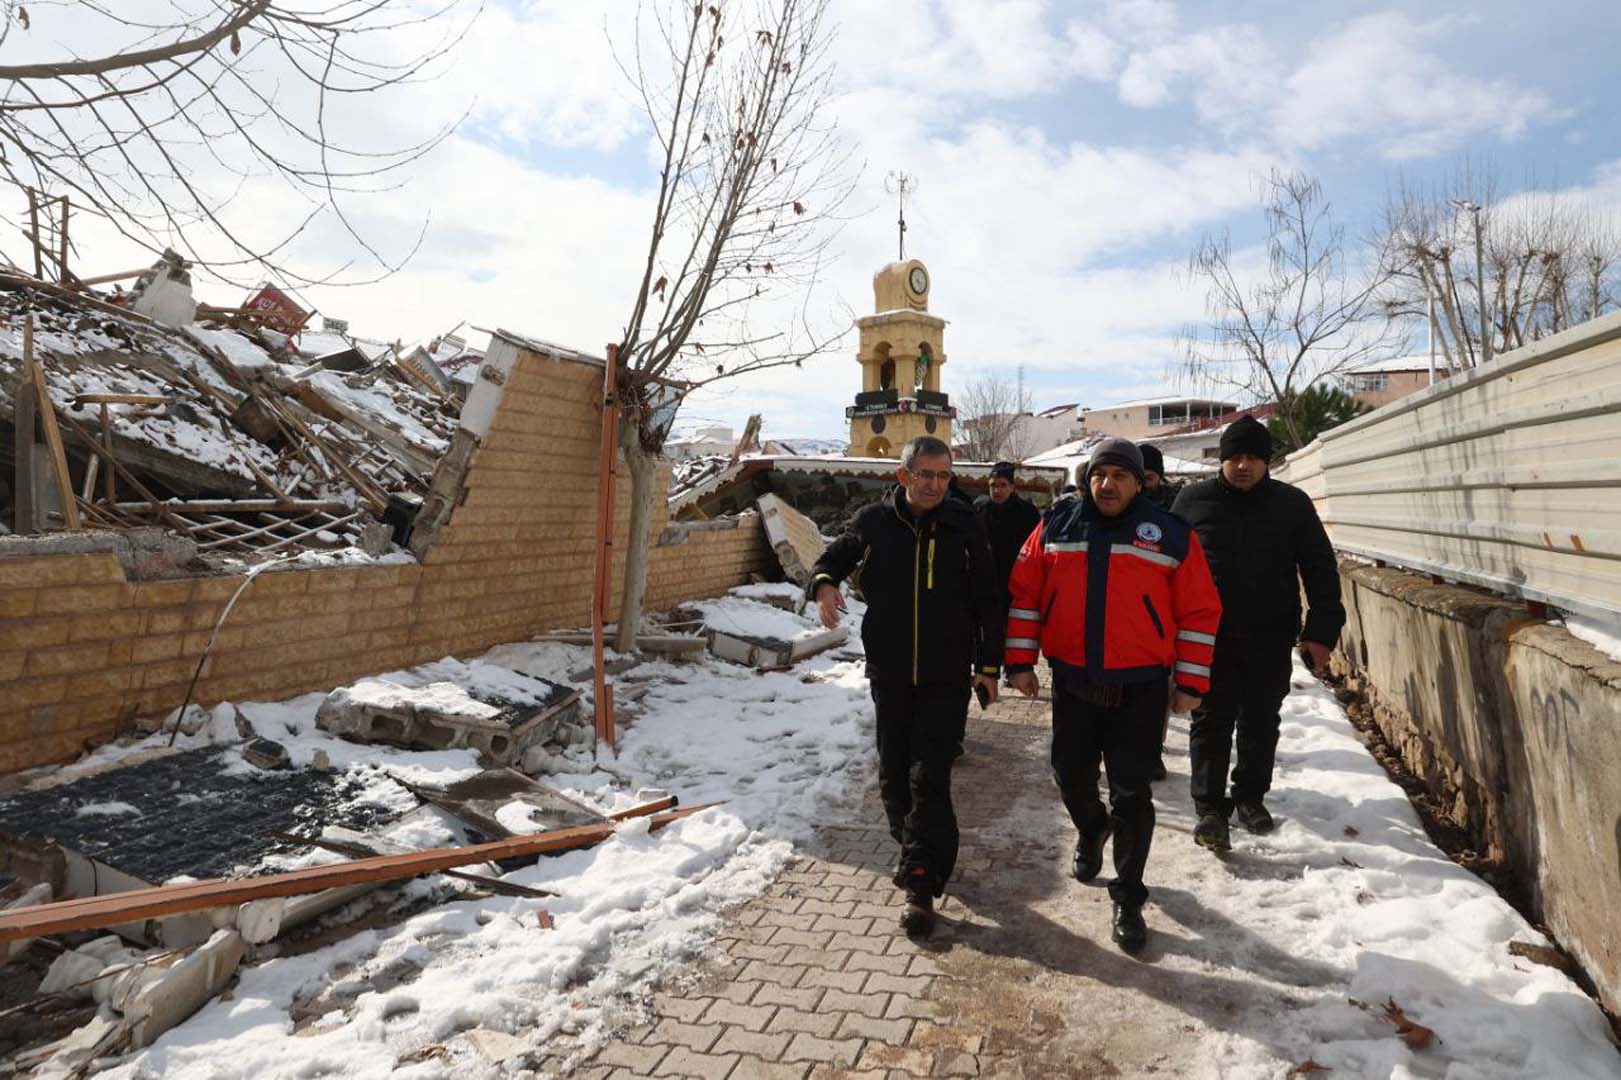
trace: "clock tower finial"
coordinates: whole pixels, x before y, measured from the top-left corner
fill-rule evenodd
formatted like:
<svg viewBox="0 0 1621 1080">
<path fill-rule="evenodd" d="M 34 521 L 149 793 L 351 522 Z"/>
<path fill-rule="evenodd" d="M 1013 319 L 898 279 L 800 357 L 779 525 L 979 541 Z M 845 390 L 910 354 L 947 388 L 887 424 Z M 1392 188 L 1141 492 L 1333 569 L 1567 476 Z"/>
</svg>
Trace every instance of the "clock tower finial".
<svg viewBox="0 0 1621 1080">
<path fill-rule="evenodd" d="M 898 197 L 898 262 L 906 261 L 904 250 L 905 235 L 907 228 L 904 213 L 905 201 L 908 194 L 915 194 L 917 189 L 917 181 L 915 177 L 898 170 L 887 174 L 885 180 L 885 191 Z"/>
<path fill-rule="evenodd" d="M 950 427 L 956 413 L 940 386 L 940 369 L 946 359 L 942 343 L 946 321 L 927 311 L 931 278 L 924 264 L 915 258 L 886 265 L 873 276 L 875 313 L 855 319 L 859 332 L 858 361 L 862 370 L 862 388 L 845 412 L 850 422 L 850 455 L 896 458 L 908 440 L 929 434 L 950 441 Z"/>
</svg>

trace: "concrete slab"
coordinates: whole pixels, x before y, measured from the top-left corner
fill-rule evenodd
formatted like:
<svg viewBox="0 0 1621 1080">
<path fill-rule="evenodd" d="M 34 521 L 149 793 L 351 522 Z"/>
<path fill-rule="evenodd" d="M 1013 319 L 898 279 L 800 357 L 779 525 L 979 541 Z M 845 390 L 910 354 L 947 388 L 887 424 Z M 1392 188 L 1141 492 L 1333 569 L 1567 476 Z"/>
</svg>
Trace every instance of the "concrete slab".
<svg viewBox="0 0 1621 1080">
<path fill-rule="evenodd" d="M 826 548 L 826 542 L 815 523 L 778 496 L 769 493 L 760 496 L 756 503 L 762 517 L 762 525 L 786 577 L 800 586 L 808 584 L 813 566 Z"/>
</svg>

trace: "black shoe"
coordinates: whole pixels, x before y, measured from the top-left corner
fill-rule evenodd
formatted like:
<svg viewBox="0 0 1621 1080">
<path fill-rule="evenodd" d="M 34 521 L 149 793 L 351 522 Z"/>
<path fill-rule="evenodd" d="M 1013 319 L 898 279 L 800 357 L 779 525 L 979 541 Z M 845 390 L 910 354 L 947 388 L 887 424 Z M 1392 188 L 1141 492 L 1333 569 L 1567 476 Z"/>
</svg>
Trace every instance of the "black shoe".
<svg viewBox="0 0 1621 1080">
<path fill-rule="evenodd" d="M 935 914 L 933 910 L 933 891 L 925 871 L 915 867 L 908 880 L 905 892 L 905 902 L 900 919 L 900 926 L 909 937 L 920 938 L 930 936 L 935 926 Z"/>
<path fill-rule="evenodd" d="M 1101 870 L 1104 858 L 1103 849 L 1110 835 L 1110 830 L 1106 828 L 1094 838 L 1082 834 L 1078 837 L 1073 857 L 1072 872 L 1077 881 L 1084 883 L 1092 881 Z"/>
<path fill-rule="evenodd" d="M 1239 822 L 1246 830 L 1254 834 L 1263 834 L 1271 832 L 1275 826 L 1274 820 L 1260 800 L 1236 803 L 1235 812 Z"/>
<path fill-rule="evenodd" d="M 1150 777 L 1151 781 L 1157 782 L 1166 780 L 1168 776 L 1168 771 L 1162 757 L 1155 761 L 1151 767 L 1150 772 Z"/>
<path fill-rule="evenodd" d="M 1231 851 L 1229 823 L 1226 816 L 1216 813 L 1202 813 L 1194 831 L 1194 840 L 1197 845 L 1218 853 Z"/>
<path fill-rule="evenodd" d="M 1115 902 L 1113 909 L 1112 932 L 1112 940 L 1128 953 L 1136 953 L 1146 945 L 1148 933 L 1140 905 Z"/>
<path fill-rule="evenodd" d="M 900 888 L 904 887 L 906 874 L 905 869 L 904 855 L 898 859 L 891 880 L 895 887 Z"/>
</svg>

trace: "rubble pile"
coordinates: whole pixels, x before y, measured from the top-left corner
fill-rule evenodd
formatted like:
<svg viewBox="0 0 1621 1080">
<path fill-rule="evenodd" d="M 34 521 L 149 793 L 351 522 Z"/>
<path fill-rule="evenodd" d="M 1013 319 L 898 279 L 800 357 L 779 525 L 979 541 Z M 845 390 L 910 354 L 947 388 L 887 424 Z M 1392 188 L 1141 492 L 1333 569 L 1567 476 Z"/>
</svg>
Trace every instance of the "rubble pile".
<svg viewBox="0 0 1621 1080">
<path fill-rule="evenodd" d="M 452 334 L 410 348 L 352 337 L 341 322 L 309 330 L 297 306 L 218 308 L 189 301 L 189 278 L 162 261 L 132 291 L 109 298 L 11 275 L 0 277 L 0 466 L 0 530 L 28 533 L 74 525 L 105 530 L 156 524 L 193 539 L 200 554 L 259 555 L 305 549 L 358 549 L 375 556 L 402 542 L 456 426 L 462 398 L 484 355 Z M 52 457 L 59 444 L 65 477 Z"/>
</svg>

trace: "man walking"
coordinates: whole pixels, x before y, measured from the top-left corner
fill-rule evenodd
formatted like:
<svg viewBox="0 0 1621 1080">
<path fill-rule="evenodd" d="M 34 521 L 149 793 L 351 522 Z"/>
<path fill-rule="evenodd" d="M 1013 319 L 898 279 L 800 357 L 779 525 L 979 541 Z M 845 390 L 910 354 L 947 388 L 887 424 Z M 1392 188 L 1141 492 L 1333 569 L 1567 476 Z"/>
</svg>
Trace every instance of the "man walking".
<svg viewBox="0 0 1621 1080">
<path fill-rule="evenodd" d="M 1006 598 L 1008 591 L 1008 580 L 1023 544 L 1040 520 L 1041 514 L 1037 507 L 1015 491 L 1016 466 L 1011 462 L 999 461 L 992 466 L 989 482 L 989 494 L 975 499 L 974 508 L 985 528 L 995 562 L 998 583 Z"/>
<path fill-rule="evenodd" d="M 1150 500 L 1163 507 L 1168 509 L 1173 505 L 1175 498 L 1181 489 L 1181 485 L 1172 484 L 1165 479 L 1163 453 L 1157 446 L 1145 442 L 1137 445 L 1143 457 L 1145 478 L 1144 493 Z"/>
<path fill-rule="evenodd" d="M 854 576 L 868 606 L 862 625 L 867 674 L 876 711 L 880 793 L 892 835 L 902 847 L 896 880 L 906 893 L 901 925 L 910 936 L 927 936 L 934 928 L 933 902 L 953 872 L 960 837 L 950 795 L 951 765 L 965 726 L 970 686 L 983 689 L 987 702 L 996 700 L 1005 611 L 990 549 L 979 521 L 967 501 L 946 497 L 953 476 L 950 446 L 935 437 L 922 436 L 906 444 L 897 474 L 899 484 L 885 500 L 863 508 L 817 561 L 809 587 L 825 626 L 834 627 L 846 605 L 837 585 L 848 576 Z"/>
<path fill-rule="evenodd" d="M 1280 722 L 1279 709 L 1290 688 L 1291 649 L 1297 639 L 1314 673 L 1324 666 L 1345 621 L 1335 556 L 1311 499 L 1300 490 L 1267 475 L 1273 442 L 1266 427 L 1248 415 L 1229 425 L 1220 440 L 1220 474 L 1185 487 L 1172 508 L 1196 529 L 1206 550 L 1223 605 L 1211 690 L 1193 714 L 1190 741 L 1192 795 L 1198 815 L 1195 841 L 1216 852 L 1230 850 L 1229 818 L 1234 815 L 1250 833 L 1268 833 L 1275 825 L 1262 800 L 1271 787 Z M 1227 784 L 1235 731 L 1238 747 L 1229 794 Z M 1300 593 L 1303 584 L 1309 608 L 1302 629 Z"/>
<path fill-rule="evenodd" d="M 1149 896 L 1143 878 L 1155 822 L 1148 776 L 1160 743 L 1162 720 L 1168 703 L 1178 713 L 1193 708 L 1208 688 L 1212 648 L 1222 609 L 1197 537 L 1184 522 L 1142 496 L 1143 464 L 1139 450 L 1127 440 L 1111 438 L 1099 444 L 1088 461 L 1082 497 L 1049 510 L 1025 544 L 1013 573 L 1005 657 L 1013 686 L 1029 697 L 1038 693 L 1034 664 L 1040 651 L 1051 666 L 1053 701 L 1051 763 L 1063 800 L 1077 831 L 1072 873 L 1084 883 L 1101 871 L 1104 844 L 1113 834 L 1112 939 L 1129 953 L 1141 950 L 1148 938 L 1141 908 Z M 1110 786 L 1108 811 L 1097 796 L 1100 760 Z"/>
</svg>

